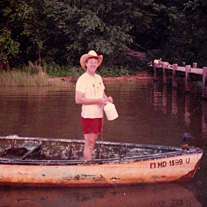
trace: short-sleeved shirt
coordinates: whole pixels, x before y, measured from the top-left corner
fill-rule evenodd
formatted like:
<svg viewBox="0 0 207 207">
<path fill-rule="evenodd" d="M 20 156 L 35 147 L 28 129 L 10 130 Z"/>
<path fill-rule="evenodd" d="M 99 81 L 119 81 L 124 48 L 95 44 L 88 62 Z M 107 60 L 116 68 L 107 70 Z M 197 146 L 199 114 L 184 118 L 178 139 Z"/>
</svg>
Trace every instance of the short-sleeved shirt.
<svg viewBox="0 0 207 207">
<path fill-rule="evenodd" d="M 100 75 L 97 74 L 93 77 L 86 72 L 80 76 L 76 84 L 76 91 L 78 91 L 85 94 L 85 98 L 92 99 L 96 99 L 103 98 L 105 86 L 104 85 L 102 79 Z M 82 106 L 82 110 L 81 115 L 83 118 L 103 118 L 103 106 L 102 106 L 98 104 L 93 104 L 87 105 L 83 104 Z"/>
</svg>

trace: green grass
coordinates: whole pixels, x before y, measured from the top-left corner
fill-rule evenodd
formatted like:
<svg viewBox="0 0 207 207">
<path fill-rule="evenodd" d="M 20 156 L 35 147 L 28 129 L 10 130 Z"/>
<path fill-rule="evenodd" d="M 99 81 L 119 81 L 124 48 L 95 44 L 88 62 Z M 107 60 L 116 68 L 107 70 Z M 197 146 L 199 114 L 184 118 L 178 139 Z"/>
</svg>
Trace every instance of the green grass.
<svg viewBox="0 0 207 207">
<path fill-rule="evenodd" d="M 0 75 L 0 86 L 9 87 L 27 87 L 44 86 L 48 86 L 67 87 L 71 87 L 72 85 L 72 83 L 64 81 L 58 80 L 53 80 L 51 81 L 47 75 L 38 73 L 39 74 L 31 74 L 27 72 L 20 72 L 17 71 L 13 72 L 1 72 Z"/>
</svg>

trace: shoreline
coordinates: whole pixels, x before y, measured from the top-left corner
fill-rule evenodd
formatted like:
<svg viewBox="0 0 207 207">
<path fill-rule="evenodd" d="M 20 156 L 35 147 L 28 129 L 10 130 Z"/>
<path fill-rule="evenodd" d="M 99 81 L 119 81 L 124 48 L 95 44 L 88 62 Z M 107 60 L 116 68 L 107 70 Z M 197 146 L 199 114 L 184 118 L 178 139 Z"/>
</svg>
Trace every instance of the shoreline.
<svg viewBox="0 0 207 207">
<path fill-rule="evenodd" d="M 104 82 L 111 82 L 127 80 L 131 81 L 140 80 L 153 80 L 153 76 L 151 76 L 145 71 L 141 71 L 139 72 L 138 72 L 134 75 L 125 75 L 114 77 L 105 77 L 103 76 L 102 78 Z M 57 77 L 51 78 L 48 80 L 53 81 L 57 80 L 61 81 L 72 82 L 76 82 L 78 78 L 73 79 L 71 76 L 66 76 L 68 77 Z"/>
</svg>

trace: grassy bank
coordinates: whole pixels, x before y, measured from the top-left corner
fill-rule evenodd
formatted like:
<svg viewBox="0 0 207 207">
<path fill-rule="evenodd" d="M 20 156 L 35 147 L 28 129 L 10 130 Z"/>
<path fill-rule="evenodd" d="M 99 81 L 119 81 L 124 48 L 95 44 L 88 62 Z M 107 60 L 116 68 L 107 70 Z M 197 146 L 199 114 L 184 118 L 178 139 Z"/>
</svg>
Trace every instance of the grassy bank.
<svg viewBox="0 0 207 207">
<path fill-rule="evenodd" d="M 31 65 L 25 65 L 15 69 L 14 71 L 0 71 L 0 87 L 18 87 L 51 86 L 68 87 L 72 87 L 71 80 L 77 80 L 78 77 L 85 72 L 80 66 L 71 66 L 69 65 L 60 67 L 57 63 L 44 64 L 40 67 L 37 65 L 31 63 Z M 134 62 L 131 66 L 123 67 L 114 66 L 112 67 L 105 67 L 104 65 L 98 68 L 97 73 L 104 77 L 118 77 L 131 75 L 135 75 L 139 71 L 143 71 L 143 65 L 138 65 L 136 61 L 136 65 Z M 64 78 L 60 77 L 70 77 L 70 80 Z M 41 72 L 44 71 L 44 73 Z"/>
<path fill-rule="evenodd" d="M 31 74 L 27 72 L 22 72 L 15 71 L 11 72 L 1 72 L 0 75 L 0 86 L 7 87 L 26 87 L 45 86 L 49 86 L 66 87 L 70 87 L 73 85 L 69 82 L 56 80 L 51 81 L 48 75 L 39 73 L 37 74 Z"/>
</svg>

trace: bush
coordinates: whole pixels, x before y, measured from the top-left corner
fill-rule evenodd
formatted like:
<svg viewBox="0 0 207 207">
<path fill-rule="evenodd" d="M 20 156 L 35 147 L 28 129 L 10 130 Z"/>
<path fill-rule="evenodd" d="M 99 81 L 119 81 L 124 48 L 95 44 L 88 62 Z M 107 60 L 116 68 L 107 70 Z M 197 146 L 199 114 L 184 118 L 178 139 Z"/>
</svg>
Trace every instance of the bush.
<svg viewBox="0 0 207 207">
<path fill-rule="evenodd" d="M 99 68 L 97 72 L 99 74 L 102 76 L 109 77 L 115 77 L 123 75 L 125 75 L 129 74 L 129 71 L 126 69 L 122 67 L 120 68 L 114 68 L 102 66 L 102 67 Z"/>
<path fill-rule="evenodd" d="M 71 67 L 69 70 L 69 76 L 71 76 L 73 81 L 73 79 L 76 79 L 80 76 L 86 71 L 82 69 L 84 68 L 79 67 L 75 66 L 77 67 Z"/>
</svg>

